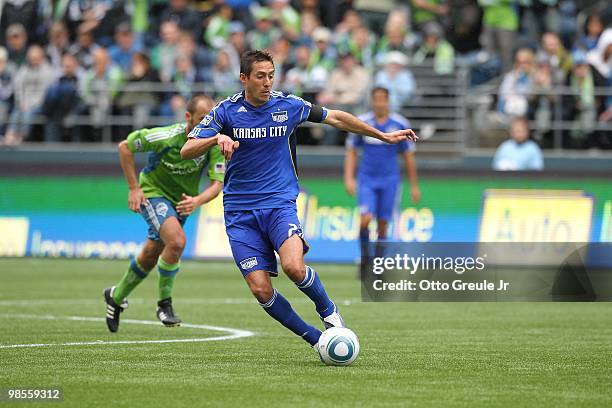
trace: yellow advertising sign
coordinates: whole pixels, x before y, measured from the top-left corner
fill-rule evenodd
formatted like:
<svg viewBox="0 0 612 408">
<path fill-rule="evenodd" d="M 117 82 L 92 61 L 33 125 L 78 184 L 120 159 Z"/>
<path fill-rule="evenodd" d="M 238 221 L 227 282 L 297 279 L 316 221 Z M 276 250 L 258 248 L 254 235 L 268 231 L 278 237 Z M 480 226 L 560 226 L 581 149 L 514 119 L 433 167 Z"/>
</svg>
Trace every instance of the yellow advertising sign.
<svg viewBox="0 0 612 408">
<path fill-rule="evenodd" d="M 194 252 L 196 257 L 229 258 L 232 256 L 231 251 L 225 229 L 222 192 L 218 197 L 200 208 L 198 222 Z"/>
<path fill-rule="evenodd" d="M 592 217 L 594 205 L 593 198 L 586 195 L 582 191 L 566 190 L 486 190 L 481 218 L 479 242 L 589 242 L 592 223 Z"/>
<path fill-rule="evenodd" d="M 0 217 L 0 257 L 21 257 L 25 256 L 29 229 L 29 222 L 28 218 L 22 217 Z"/>
</svg>

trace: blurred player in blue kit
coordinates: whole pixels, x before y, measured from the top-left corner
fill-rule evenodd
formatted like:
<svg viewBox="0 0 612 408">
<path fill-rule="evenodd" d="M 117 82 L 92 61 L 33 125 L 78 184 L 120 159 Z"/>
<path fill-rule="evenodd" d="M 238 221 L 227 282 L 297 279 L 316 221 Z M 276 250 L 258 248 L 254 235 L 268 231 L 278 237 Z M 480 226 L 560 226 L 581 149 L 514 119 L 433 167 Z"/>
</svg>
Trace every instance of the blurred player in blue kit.
<svg viewBox="0 0 612 408">
<path fill-rule="evenodd" d="M 421 195 L 418 184 L 416 166 L 414 155 L 415 145 L 413 141 L 403 140 L 396 144 L 387 144 L 376 138 L 350 133 L 346 141 L 346 157 L 344 167 L 344 179 L 346 191 L 351 195 L 357 194 L 360 214 L 360 229 L 359 236 L 362 257 L 368 257 L 369 231 L 368 227 L 372 219 L 376 219 L 378 240 L 383 241 L 387 238 L 388 224 L 399 205 L 401 194 L 400 172 L 397 159 L 399 153 L 405 164 L 411 187 L 411 198 L 414 203 L 418 203 Z M 410 128 L 410 124 L 407 119 L 396 113 L 390 112 L 389 92 L 386 88 L 376 87 L 371 90 L 371 99 L 372 111 L 358 117 L 362 120 L 382 132 L 389 133 L 402 129 Z M 357 173 L 358 155 L 358 149 L 362 149 L 362 156 Z"/>
<path fill-rule="evenodd" d="M 273 288 L 271 278 L 278 275 L 275 251 L 279 255 L 283 271 L 313 303 L 324 327 L 343 327 L 344 323 L 336 305 L 329 298 L 317 273 L 304 263 L 304 254 L 310 249 L 303 237 L 302 227 L 297 216 L 296 201 L 299 191 L 296 157 L 296 127 L 305 121 L 325 123 L 345 131 L 367 135 L 391 143 L 417 139 L 412 130 L 403 128 L 389 133 L 384 133 L 347 113 L 314 105 L 296 96 L 283 94 L 272 90 L 275 74 L 274 61 L 267 52 L 252 51 L 242 54 L 239 78 L 245 90 L 220 102 L 189 134 L 189 139 L 180 152 L 185 159 L 199 156 L 212 147 L 218 145 L 228 161 L 225 178 L 224 191 L 225 226 L 234 259 L 252 293 L 269 315 L 314 347 L 322 332 L 304 321 L 281 294 Z"/>
</svg>

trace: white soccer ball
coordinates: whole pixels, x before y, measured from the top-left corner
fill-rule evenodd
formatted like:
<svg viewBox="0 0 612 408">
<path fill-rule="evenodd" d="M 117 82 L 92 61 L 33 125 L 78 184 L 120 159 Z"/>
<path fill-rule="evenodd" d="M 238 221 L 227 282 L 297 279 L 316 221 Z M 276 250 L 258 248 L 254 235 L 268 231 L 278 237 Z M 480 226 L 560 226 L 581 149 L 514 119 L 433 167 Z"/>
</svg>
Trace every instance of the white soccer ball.
<svg viewBox="0 0 612 408">
<path fill-rule="evenodd" d="M 347 366 L 353 363 L 357 358 L 359 354 L 360 348 L 359 342 L 357 337 L 353 331 L 347 328 L 342 328 L 332 327 L 323 332 L 317 344 L 317 350 L 322 361 L 327 365 L 342 366 Z"/>
</svg>

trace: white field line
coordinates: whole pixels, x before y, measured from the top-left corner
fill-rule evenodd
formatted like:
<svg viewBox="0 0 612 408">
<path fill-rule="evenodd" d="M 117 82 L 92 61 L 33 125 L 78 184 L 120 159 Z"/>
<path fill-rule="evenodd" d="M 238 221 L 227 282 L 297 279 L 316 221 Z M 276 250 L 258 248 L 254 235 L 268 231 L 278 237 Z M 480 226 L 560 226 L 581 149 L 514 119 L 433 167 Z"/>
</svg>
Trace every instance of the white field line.
<svg viewBox="0 0 612 408">
<path fill-rule="evenodd" d="M 107 341 L 99 340 L 95 341 L 56 343 L 40 343 L 24 344 L 0 345 L 0 349 L 38 347 L 65 346 L 82 346 L 105 345 L 130 344 L 150 344 L 173 343 L 188 343 L 199 342 L 224 341 L 253 336 L 254 332 L 226 327 L 181 323 L 182 327 L 215 331 L 225 332 L 230 334 L 219 336 L 200 338 L 175 339 L 155 340 L 139 340 Z M 45 320 L 61 320 L 76 321 L 99 322 L 105 322 L 104 318 L 91 317 L 71 316 L 38 315 L 24 314 L 0 314 L 0 317 Z M 158 321 L 123 319 L 122 323 L 132 324 L 153 325 L 161 325 Z"/>
</svg>

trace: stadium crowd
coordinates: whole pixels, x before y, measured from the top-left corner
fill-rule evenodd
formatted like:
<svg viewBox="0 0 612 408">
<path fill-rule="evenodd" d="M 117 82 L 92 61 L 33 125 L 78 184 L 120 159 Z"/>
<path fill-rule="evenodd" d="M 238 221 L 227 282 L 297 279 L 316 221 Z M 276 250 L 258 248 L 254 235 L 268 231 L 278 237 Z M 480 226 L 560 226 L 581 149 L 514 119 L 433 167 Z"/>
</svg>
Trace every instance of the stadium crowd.
<svg viewBox="0 0 612 408">
<path fill-rule="evenodd" d="M 366 109 L 368 90 L 377 85 L 389 89 L 393 110 L 409 106 L 420 84 L 410 67 L 431 65 L 434 75 L 450 75 L 460 66 L 469 67 L 472 87 L 498 80 L 500 84 L 494 108 L 500 116 L 529 118 L 543 133 L 559 112 L 551 106 L 561 102 L 561 118 L 574 124 L 566 133 L 566 147 L 610 147 L 610 139 L 594 137 L 595 123 L 612 121 L 612 95 L 596 91 L 611 89 L 612 31 L 609 27 L 610 9 L 606 1 L 556 0 L 140 0 L 5 0 L 0 11 L 0 145 L 15 146 L 26 140 L 63 141 L 100 141 L 100 129 L 109 123 L 109 114 L 133 117 L 135 124 L 147 124 L 153 116 L 167 123 L 181 119 L 187 101 L 194 93 L 203 91 L 219 99 L 239 91 L 239 55 L 247 49 L 269 49 L 276 62 L 276 89 L 299 95 L 310 101 L 358 113 Z M 338 137 L 313 133 L 309 138 L 311 143 L 341 143 Z M 33 132 L 36 117 L 44 117 L 44 126 Z M 124 138 L 125 132 L 112 132 L 116 140 Z M 557 93 L 557 86 L 563 86 L 566 92 Z M 86 116 L 86 123 L 76 120 Z"/>
</svg>

